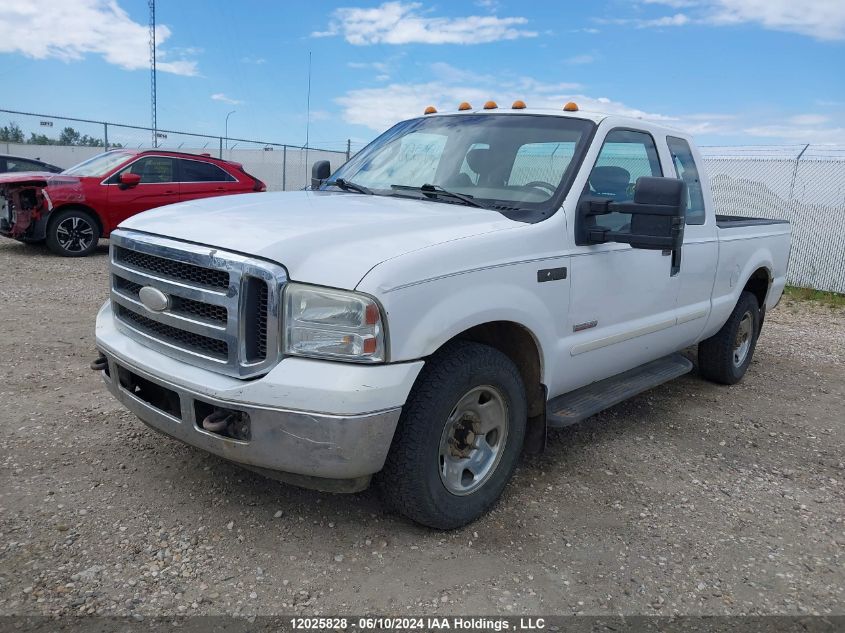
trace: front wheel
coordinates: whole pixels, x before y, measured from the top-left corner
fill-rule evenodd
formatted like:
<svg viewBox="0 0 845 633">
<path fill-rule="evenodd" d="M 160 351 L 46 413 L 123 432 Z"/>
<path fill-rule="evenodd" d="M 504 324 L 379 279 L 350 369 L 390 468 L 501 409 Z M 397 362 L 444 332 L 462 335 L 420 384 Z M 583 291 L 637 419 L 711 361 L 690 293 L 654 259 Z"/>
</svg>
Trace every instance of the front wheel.
<svg viewBox="0 0 845 633">
<path fill-rule="evenodd" d="M 699 370 L 702 376 L 711 381 L 724 384 L 735 384 L 744 376 L 752 359 L 761 325 L 761 310 L 756 298 L 752 293 L 744 291 L 727 321 L 716 334 L 700 343 L 698 352 Z"/>
<path fill-rule="evenodd" d="M 89 255 L 96 248 L 100 235 L 99 225 L 96 220 L 89 212 L 79 209 L 66 209 L 57 213 L 51 218 L 47 228 L 46 242 L 49 249 L 55 254 L 66 257 L 81 257 Z"/>
<path fill-rule="evenodd" d="M 509 358 L 494 348 L 474 342 L 458 342 L 448 346 L 433 356 L 426 364 L 403 410 L 384 469 L 375 478 L 383 500 L 396 511 L 419 523 L 438 529 L 453 529 L 469 523 L 485 513 L 497 500 L 514 472 L 522 447 L 527 421 L 527 407 L 525 389 L 518 369 Z"/>
</svg>

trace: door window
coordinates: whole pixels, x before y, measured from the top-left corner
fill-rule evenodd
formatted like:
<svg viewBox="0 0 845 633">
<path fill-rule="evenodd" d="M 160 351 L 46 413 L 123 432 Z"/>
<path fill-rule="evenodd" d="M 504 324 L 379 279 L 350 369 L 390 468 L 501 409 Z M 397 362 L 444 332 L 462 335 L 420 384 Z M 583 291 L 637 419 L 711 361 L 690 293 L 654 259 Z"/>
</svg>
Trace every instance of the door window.
<svg viewBox="0 0 845 633">
<path fill-rule="evenodd" d="M 42 164 L 22 159 L 14 158 L 6 158 L 6 171 L 11 172 L 44 171 Z"/>
<path fill-rule="evenodd" d="M 225 171 L 216 165 L 209 163 L 185 159 L 179 159 L 179 166 L 181 171 L 180 178 L 180 182 L 232 182 L 236 180 Z"/>
<path fill-rule="evenodd" d="M 594 197 L 609 199 L 613 201 L 629 201 L 633 199 L 637 178 L 644 176 L 662 177 L 662 171 L 654 140 L 650 134 L 638 131 L 618 129 L 610 132 L 605 139 L 596 162 L 589 176 L 585 194 Z M 630 231 L 631 214 L 614 212 L 595 217 L 596 224 L 614 231 Z"/>
<path fill-rule="evenodd" d="M 550 197 L 559 184 L 565 171 L 572 161 L 575 149 L 575 142 L 541 142 L 521 145 L 517 151 L 508 181 L 509 186 L 523 186 L 529 183 L 546 183 L 552 185 L 551 189 L 545 188 Z"/>
<path fill-rule="evenodd" d="M 127 173 L 137 174 L 141 176 L 141 184 L 153 184 L 170 183 L 175 182 L 174 171 L 174 160 L 166 157 L 150 156 L 138 160 L 120 172 L 120 174 Z M 119 182 L 119 178 L 114 180 Z"/>
<path fill-rule="evenodd" d="M 687 202 L 686 219 L 686 224 L 705 224 L 705 209 L 703 195 L 698 171 L 689 144 L 683 139 L 675 137 L 667 137 L 668 145 L 678 177 L 685 182 L 688 196 Z"/>
</svg>

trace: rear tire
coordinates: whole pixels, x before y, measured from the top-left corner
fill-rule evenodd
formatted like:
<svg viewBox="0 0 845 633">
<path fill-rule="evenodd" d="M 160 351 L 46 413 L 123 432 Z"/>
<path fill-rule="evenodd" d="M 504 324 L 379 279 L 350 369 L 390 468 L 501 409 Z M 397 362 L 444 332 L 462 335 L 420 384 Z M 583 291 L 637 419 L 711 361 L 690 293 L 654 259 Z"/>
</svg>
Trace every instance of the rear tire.
<svg viewBox="0 0 845 633">
<path fill-rule="evenodd" d="M 395 511 L 421 524 L 438 529 L 452 529 L 468 524 L 488 511 L 500 496 L 515 470 L 524 439 L 527 419 L 527 404 L 525 390 L 519 370 L 509 358 L 494 348 L 478 343 L 461 341 L 449 345 L 432 357 L 425 365 L 403 409 L 384 468 L 374 479 L 385 503 Z"/>
<path fill-rule="evenodd" d="M 698 364 L 701 375 L 708 380 L 722 384 L 735 384 L 742 379 L 750 365 L 760 331 L 762 312 L 755 296 L 751 292 L 743 291 L 733 311 L 725 324 L 715 335 L 701 342 L 698 349 Z"/>
<path fill-rule="evenodd" d="M 50 219 L 46 233 L 46 242 L 48 247 L 54 254 L 65 257 L 83 257 L 88 255 L 96 249 L 100 235 L 99 224 L 92 214 L 82 209 L 65 209 L 54 214 Z"/>
</svg>

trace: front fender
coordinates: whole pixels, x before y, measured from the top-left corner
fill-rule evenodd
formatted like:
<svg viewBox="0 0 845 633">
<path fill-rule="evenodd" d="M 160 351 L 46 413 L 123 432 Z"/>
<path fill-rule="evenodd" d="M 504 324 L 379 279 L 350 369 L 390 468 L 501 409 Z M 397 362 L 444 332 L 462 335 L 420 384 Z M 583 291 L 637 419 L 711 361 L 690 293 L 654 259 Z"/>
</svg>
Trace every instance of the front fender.
<svg viewBox="0 0 845 633">
<path fill-rule="evenodd" d="M 536 289 L 536 264 L 525 264 L 489 269 L 434 280 L 388 291 L 380 297 L 387 313 L 391 362 L 399 362 L 428 357 L 457 335 L 476 326 L 492 322 L 512 322 L 526 329 L 533 338 L 540 353 L 541 375 L 544 383 L 546 372 L 554 370 L 554 360 L 550 353 L 554 346 L 549 344 L 557 336 L 555 325 L 561 320 L 554 317 L 554 299 L 563 307 L 568 300 L 568 281 L 545 284 L 544 292 Z"/>
</svg>

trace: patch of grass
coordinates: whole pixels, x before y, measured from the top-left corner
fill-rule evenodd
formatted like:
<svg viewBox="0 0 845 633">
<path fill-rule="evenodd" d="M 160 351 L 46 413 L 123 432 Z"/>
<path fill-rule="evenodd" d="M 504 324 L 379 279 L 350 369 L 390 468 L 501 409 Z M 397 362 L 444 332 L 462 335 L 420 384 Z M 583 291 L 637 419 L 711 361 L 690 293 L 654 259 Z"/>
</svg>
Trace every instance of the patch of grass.
<svg viewBox="0 0 845 633">
<path fill-rule="evenodd" d="M 800 301 L 816 301 L 828 306 L 838 308 L 845 308 L 845 294 L 842 294 L 830 291 L 824 291 L 807 288 L 788 286 L 784 290 L 784 295 L 789 298 Z"/>
</svg>

